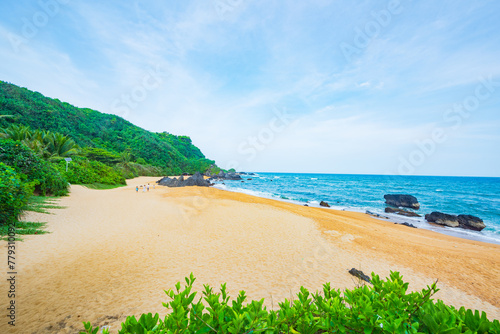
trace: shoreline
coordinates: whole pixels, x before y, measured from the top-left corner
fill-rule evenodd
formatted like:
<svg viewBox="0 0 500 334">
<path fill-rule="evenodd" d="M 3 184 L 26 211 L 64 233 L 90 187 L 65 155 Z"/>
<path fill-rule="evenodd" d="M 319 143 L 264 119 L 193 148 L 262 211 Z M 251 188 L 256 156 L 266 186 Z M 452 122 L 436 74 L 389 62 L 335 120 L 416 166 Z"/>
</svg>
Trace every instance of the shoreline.
<svg viewBox="0 0 500 334">
<path fill-rule="evenodd" d="M 500 319 L 500 296 L 495 292 L 500 283 L 500 246 L 455 238 L 425 230 L 414 229 L 378 220 L 361 213 L 314 208 L 212 188 L 197 187 L 171 188 L 158 186 L 153 191 L 136 193 L 135 186 L 159 180 L 150 176 L 127 180 L 127 186 L 108 190 L 94 190 L 74 185 L 69 196 L 58 200 L 65 209 L 51 210 L 51 215 L 29 213 L 26 218 L 33 221 L 47 221 L 50 234 L 26 237 L 24 242 L 18 242 L 19 272 L 18 321 L 15 332 L 0 322 L 0 331 L 8 333 L 72 333 L 83 328 L 82 321 L 90 321 L 95 325 L 109 325 L 114 333 L 126 316 L 150 312 L 164 315 L 166 310 L 161 303 L 169 300 L 163 291 L 193 272 L 197 280 L 194 288 L 199 292 L 206 283 L 216 289 L 224 282 L 233 298 L 241 290 L 245 290 L 249 300 L 265 298 L 265 305 L 270 308 L 298 291 L 300 285 L 314 292 L 327 282 L 340 289 L 351 288 L 356 284 L 348 270 L 354 267 L 368 274 L 372 272 L 386 278 L 391 271 L 399 271 L 410 285 L 410 290 L 419 290 L 439 279 L 438 286 L 441 290 L 434 296 L 448 304 L 486 311 L 489 319 Z M 6 256 L 6 247 L 2 243 L 1 256 Z M 0 288 L 4 290 L 6 282 L 1 282 Z"/>
<path fill-rule="evenodd" d="M 338 211 L 343 211 L 360 213 L 364 213 L 373 217 L 373 218 L 391 222 L 397 224 L 402 224 L 404 221 L 415 225 L 419 229 L 423 229 L 445 235 L 456 237 L 462 239 L 483 242 L 498 245 L 500 245 L 500 239 L 498 239 L 488 235 L 480 235 L 481 232 L 459 228 L 451 228 L 434 224 L 428 223 L 423 216 L 418 218 L 414 217 L 407 217 L 395 214 L 389 214 L 375 208 L 371 208 L 375 214 L 379 215 L 381 217 L 377 217 L 369 214 L 367 209 L 352 207 L 343 207 L 332 204 L 329 208 L 320 206 L 318 201 L 301 202 L 301 201 L 283 198 L 277 196 L 273 196 L 269 193 L 255 191 L 242 188 L 230 188 L 225 185 L 223 185 L 219 182 L 214 185 L 215 188 L 231 192 L 240 193 L 261 198 L 270 199 L 290 203 L 301 206 L 307 203 L 309 207 L 313 207 L 333 210 Z M 228 182 L 238 182 L 229 180 Z"/>
</svg>

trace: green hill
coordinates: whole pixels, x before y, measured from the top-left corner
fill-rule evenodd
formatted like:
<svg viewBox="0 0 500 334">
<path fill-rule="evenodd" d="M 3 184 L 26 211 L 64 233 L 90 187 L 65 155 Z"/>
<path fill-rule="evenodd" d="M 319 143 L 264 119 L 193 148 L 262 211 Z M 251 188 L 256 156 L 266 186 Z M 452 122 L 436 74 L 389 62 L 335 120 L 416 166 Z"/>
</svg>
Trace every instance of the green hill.
<svg viewBox="0 0 500 334">
<path fill-rule="evenodd" d="M 166 132 L 160 133 L 151 132 L 138 127 L 118 116 L 102 113 L 98 111 L 86 108 L 78 108 L 68 103 L 59 100 L 46 97 L 39 93 L 6 82 L 0 81 L 0 115 L 12 115 L 13 117 L 0 117 L 0 129 L 13 124 L 27 125 L 32 129 L 46 130 L 63 134 L 73 139 L 79 146 L 102 149 L 118 155 L 123 152 L 129 152 L 137 161 L 159 167 L 167 174 L 173 175 L 184 172 L 193 173 L 197 171 L 204 172 L 214 161 L 207 159 L 199 149 L 193 145 L 190 137 L 173 135 Z"/>
</svg>

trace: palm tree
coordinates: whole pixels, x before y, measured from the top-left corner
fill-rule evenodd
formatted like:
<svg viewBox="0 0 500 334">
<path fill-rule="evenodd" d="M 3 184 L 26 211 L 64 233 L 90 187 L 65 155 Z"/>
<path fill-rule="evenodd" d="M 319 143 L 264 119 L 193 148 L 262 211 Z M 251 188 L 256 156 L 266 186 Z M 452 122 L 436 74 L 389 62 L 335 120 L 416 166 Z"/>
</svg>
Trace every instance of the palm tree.
<svg viewBox="0 0 500 334">
<path fill-rule="evenodd" d="M 26 126 L 18 125 L 13 124 L 7 128 L 1 129 L 0 137 L 12 139 L 18 141 L 22 141 L 30 138 L 32 134 L 30 128 Z"/>
<path fill-rule="evenodd" d="M 47 143 L 46 149 L 48 153 L 48 159 L 53 160 L 62 157 L 67 157 L 72 156 L 77 154 L 79 149 L 78 145 L 70 138 L 59 133 L 46 133 Z"/>
<path fill-rule="evenodd" d="M 120 162 L 124 164 L 126 164 L 130 163 L 133 159 L 134 158 L 132 154 L 128 151 L 124 151 L 120 153 Z"/>
</svg>

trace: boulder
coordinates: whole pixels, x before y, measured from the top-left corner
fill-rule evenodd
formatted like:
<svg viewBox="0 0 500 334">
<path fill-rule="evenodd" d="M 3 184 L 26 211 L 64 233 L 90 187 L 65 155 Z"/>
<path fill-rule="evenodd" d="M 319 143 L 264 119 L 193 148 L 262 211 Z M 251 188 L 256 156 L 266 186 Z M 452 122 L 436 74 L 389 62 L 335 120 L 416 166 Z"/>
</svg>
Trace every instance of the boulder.
<svg viewBox="0 0 500 334">
<path fill-rule="evenodd" d="M 429 222 L 435 223 L 441 225 L 452 227 L 458 227 L 459 225 L 458 218 L 456 215 L 452 215 L 439 212 L 432 212 L 431 214 L 427 214 L 425 215 L 425 219 Z"/>
<path fill-rule="evenodd" d="M 207 187 L 211 185 L 209 181 L 204 179 L 203 175 L 201 173 L 197 172 L 197 173 L 185 180 L 183 176 L 179 177 L 178 179 L 174 178 L 172 179 L 168 177 L 165 177 L 158 181 L 156 182 L 160 185 L 169 187 L 173 187 L 196 186 L 200 186 Z"/>
<path fill-rule="evenodd" d="M 232 172 L 226 173 L 222 171 L 221 171 L 216 175 L 212 175 L 211 178 L 215 180 L 242 180 L 242 178 L 239 174 Z"/>
<path fill-rule="evenodd" d="M 226 179 L 231 180 L 240 180 L 242 179 L 240 175 L 235 173 L 227 173 L 225 176 Z"/>
<path fill-rule="evenodd" d="M 174 179 L 167 177 L 165 177 L 156 182 L 160 185 L 165 186 L 167 186 L 171 187 L 174 182 L 175 178 Z"/>
<path fill-rule="evenodd" d="M 473 230 L 480 231 L 486 227 L 482 219 L 479 218 L 471 215 L 458 215 L 457 219 L 460 227 L 465 229 L 469 229 Z"/>
<path fill-rule="evenodd" d="M 389 207 L 386 207 L 385 210 L 386 213 L 394 213 L 405 216 L 410 217 L 421 217 L 421 216 L 411 211 L 401 210 L 403 209 L 397 209 Z"/>
<path fill-rule="evenodd" d="M 320 206 L 325 207 L 330 207 L 330 206 L 327 202 L 321 201 L 320 204 Z"/>
<path fill-rule="evenodd" d="M 420 207 L 420 205 L 418 201 L 415 197 L 411 195 L 399 194 L 387 194 L 383 196 L 386 201 L 386 204 L 397 207 L 405 207 L 414 209 L 418 210 Z"/>
</svg>

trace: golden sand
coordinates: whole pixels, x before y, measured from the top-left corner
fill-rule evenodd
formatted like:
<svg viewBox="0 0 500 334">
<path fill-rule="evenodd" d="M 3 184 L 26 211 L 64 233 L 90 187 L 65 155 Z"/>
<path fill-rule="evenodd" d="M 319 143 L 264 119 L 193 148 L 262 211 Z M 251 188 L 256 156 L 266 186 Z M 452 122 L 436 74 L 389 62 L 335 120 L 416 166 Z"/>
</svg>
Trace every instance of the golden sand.
<svg viewBox="0 0 500 334">
<path fill-rule="evenodd" d="M 232 296 L 244 289 L 250 299 L 266 298 L 266 305 L 276 308 L 278 302 L 295 294 L 300 284 L 314 291 L 327 282 L 338 288 L 353 288 L 358 282 L 346 271 L 353 267 L 385 277 L 393 270 L 401 272 L 413 291 L 421 289 L 439 279 L 437 297 L 452 305 L 487 311 L 490 319 L 500 319 L 500 246 L 455 238 L 430 231 L 410 228 L 375 219 L 365 214 L 307 207 L 210 188 L 168 188 L 157 186 L 149 191 L 136 193 L 135 186 L 158 180 L 144 177 L 128 181 L 128 187 L 109 190 L 92 190 L 79 186 L 72 186 L 71 195 L 60 199 L 59 204 L 67 208 L 54 210 L 52 215 L 29 213 L 25 219 L 32 221 L 47 221 L 50 234 L 25 237 L 25 242 L 17 242 L 17 316 L 15 328 L 9 327 L 5 316 L 0 319 L 0 333 L 74 333 L 83 328 L 80 322 L 89 320 L 95 325 L 109 325 L 114 333 L 127 315 L 155 312 L 166 315 L 162 302 L 169 300 L 163 291 L 193 272 L 197 278 L 196 287 L 199 291 L 207 283 L 217 287 L 225 281 Z M 0 284 L 1 308 L 5 311 L 7 284 L 3 279 Z M 7 259 L 6 242 L 1 242 L 1 259 Z"/>
</svg>

